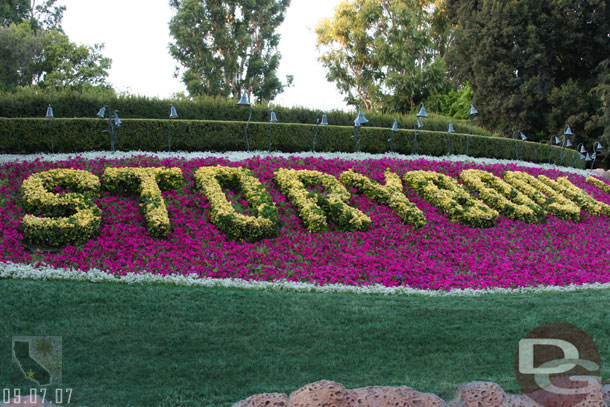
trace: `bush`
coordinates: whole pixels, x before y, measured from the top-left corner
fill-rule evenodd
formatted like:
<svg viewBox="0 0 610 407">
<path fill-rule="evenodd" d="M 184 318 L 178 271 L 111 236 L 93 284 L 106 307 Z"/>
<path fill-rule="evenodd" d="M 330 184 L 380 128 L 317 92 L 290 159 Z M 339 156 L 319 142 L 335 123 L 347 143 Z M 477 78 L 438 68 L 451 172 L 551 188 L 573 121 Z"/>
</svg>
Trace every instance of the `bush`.
<svg viewBox="0 0 610 407">
<path fill-rule="evenodd" d="M 111 90 L 100 88 L 92 88 L 78 92 L 66 90 L 60 91 L 46 91 L 24 88 L 15 93 L 0 93 L 0 117 L 13 118 L 39 118 L 45 115 L 47 106 L 51 103 L 56 118 L 94 118 L 101 107 L 107 105 L 119 111 L 120 118 L 155 119 L 160 120 L 169 118 L 169 107 L 172 103 L 176 108 L 180 119 L 189 120 L 232 121 L 243 121 L 248 119 L 249 109 L 235 105 L 237 100 L 204 96 L 193 98 L 158 99 L 141 96 L 125 95 L 118 96 Z M 253 106 L 252 122 L 269 122 L 271 109 L 275 111 L 280 122 L 285 123 L 316 124 L 316 119 L 321 119 L 322 111 L 297 107 L 292 108 L 261 104 Z M 401 129 L 413 129 L 416 123 L 416 117 L 398 114 L 394 115 L 374 112 L 365 113 L 371 124 L 378 127 L 391 127 L 396 118 Z M 356 115 L 354 112 L 326 111 L 330 125 L 352 126 Z M 431 114 L 430 118 L 425 120 L 426 129 L 433 131 L 446 131 L 448 127 L 448 118 Z M 456 131 L 464 133 L 468 132 L 468 121 L 454 120 Z M 472 133 L 491 136 L 488 131 L 473 126 Z"/>
<path fill-rule="evenodd" d="M 564 150 L 562 159 L 562 148 L 538 143 L 516 141 L 509 139 L 455 133 L 449 138 L 446 132 L 420 130 L 417 141 L 418 152 L 425 155 L 440 156 L 447 154 L 466 154 L 475 157 L 485 157 L 503 159 L 515 159 L 517 145 L 519 159 L 541 163 L 549 162 L 582 168 L 585 164 L 575 150 Z M 246 122 L 172 120 L 171 125 L 172 151 L 213 151 L 217 152 L 240 151 L 246 148 L 244 133 Z M 55 152 L 68 153 L 108 150 L 110 145 L 109 134 L 101 132 L 107 129 L 107 120 L 97 119 L 56 119 L 52 122 Z M 0 118 L 0 153 L 38 153 L 51 151 L 49 124 L 45 119 L 12 119 Z M 118 131 L 116 150 L 168 151 L 168 120 L 125 119 L 122 126 Z M 361 151 L 371 153 L 384 153 L 390 151 L 390 137 L 393 151 L 404 154 L 414 154 L 414 130 L 401 130 L 395 133 L 383 128 L 364 127 L 360 129 Z M 291 124 L 275 123 L 272 128 L 272 150 L 289 153 L 312 150 L 316 125 Z M 356 143 L 353 126 L 320 126 L 316 144 L 316 152 L 354 152 Z M 269 137 L 269 123 L 250 123 L 248 134 L 252 150 L 267 150 Z"/>
</svg>

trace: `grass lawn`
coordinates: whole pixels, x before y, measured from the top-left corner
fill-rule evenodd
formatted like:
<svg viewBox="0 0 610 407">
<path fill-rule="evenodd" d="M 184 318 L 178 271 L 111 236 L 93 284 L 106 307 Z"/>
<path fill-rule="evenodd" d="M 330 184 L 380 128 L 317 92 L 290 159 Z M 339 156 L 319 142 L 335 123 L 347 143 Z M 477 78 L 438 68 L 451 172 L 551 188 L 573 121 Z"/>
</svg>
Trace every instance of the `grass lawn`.
<svg viewBox="0 0 610 407">
<path fill-rule="evenodd" d="M 253 394 L 265 392 L 291 392 L 305 384 L 322 379 L 335 380 L 349 387 L 372 385 L 406 385 L 450 399 L 457 384 L 475 380 L 490 380 L 498 383 L 509 391 L 519 392 L 513 369 L 518 340 L 537 326 L 552 322 L 571 322 L 586 331 L 598 345 L 602 359 L 602 377 L 607 381 L 610 376 L 610 291 L 491 296 L 467 298 L 388 297 L 327 294 L 306 294 L 152 286 L 2 280 L 0 308 L 0 388 L 29 387 L 28 382 L 19 375 L 11 361 L 11 338 L 18 335 L 63 336 L 63 387 L 73 388 L 72 405 L 89 406 L 225 406 Z"/>
</svg>

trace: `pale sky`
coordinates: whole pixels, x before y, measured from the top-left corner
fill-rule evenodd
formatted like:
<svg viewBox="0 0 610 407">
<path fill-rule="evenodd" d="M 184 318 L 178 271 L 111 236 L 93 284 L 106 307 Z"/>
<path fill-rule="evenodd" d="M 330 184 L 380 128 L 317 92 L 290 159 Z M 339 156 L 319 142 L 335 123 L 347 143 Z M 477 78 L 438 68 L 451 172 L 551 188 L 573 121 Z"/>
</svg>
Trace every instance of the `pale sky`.
<svg viewBox="0 0 610 407">
<path fill-rule="evenodd" d="M 62 27 L 72 42 L 83 44 L 105 43 L 103 54 L 113 60 L 108 80 L 118 92 L 164 98 L 186 89 L 180 80 L 172 77 L 177 63 L 168 53 L 168 45 L 171 40 L 168 25 L 172 13 L 167 0 L 106 0 L 102 2 L 87 0 L 61 0 L 57 2 L 66 6 Z M 294 75 L 294 85 L 276 98 L 273 103 L 288 107 L 299 106 L 323 110 L 338 109 L 347 110 L 346 104 L 334 85 L 326 81 L 324 67 L 317 61 L 318 53 L 315 46 L 316 37 L 313 28 L 320 19 L 332 16 L 334 9 L 341 0 L 292 0 L 279 31 L 281 35 L 279 50 L 283 57 L 277 75 L 282 81 L 288 73 Z"/>
</svg>

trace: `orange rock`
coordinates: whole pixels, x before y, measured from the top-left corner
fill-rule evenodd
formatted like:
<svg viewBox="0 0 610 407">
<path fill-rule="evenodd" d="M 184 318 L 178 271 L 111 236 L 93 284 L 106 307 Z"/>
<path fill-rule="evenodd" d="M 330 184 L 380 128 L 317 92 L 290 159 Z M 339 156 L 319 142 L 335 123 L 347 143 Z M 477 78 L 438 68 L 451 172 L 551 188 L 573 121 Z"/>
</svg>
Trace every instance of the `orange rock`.
<svg viewBox="0 0 610 407">
<path fill-rule="evenodd" d="M 245 399 L 234 404 L 233 407 L 286 407 L 288 403 L 288 398 L 286 394 L 280 393 L 266 393 L 252 396 Z"/>
<path fill-rule="evenodd" d="M 472 382 L 470 383 L 459 385 L 455 398 L 450 404 L 453 407 L 499 407 L 503 402 L 507 396 L 503 389 L 498 384 L 490 382 Z"/>
<path fill-rule="evenodd" d="M 288 407 L 352 407 L 346 403 L 347 397 L 347 391 L 344 386 L 338 383 L 326 380 L 322 380 L 305 386 L 289 395 Z"/>
<path fill-rule="evenodd" d="M 418 392 L 406 386 L 396 387 L 378 386 L 348 390 L 348 401 L 347 406 L 352 407 L 441 407 L 445 405 L 444 401 L 436 395 L 423 393 Z"/>
</svg>

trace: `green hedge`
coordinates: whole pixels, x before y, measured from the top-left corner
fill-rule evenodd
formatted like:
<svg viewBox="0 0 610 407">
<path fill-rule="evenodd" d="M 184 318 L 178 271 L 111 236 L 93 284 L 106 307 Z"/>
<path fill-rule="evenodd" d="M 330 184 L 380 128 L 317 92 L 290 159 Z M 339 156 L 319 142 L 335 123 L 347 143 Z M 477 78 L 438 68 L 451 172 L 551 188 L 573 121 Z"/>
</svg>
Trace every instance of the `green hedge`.
<svg viewBox="0 0 610 407">
<path fill-rule="evenodd" d="M 15 93 L 0 93 L 0 117 L 13 118 L 37 118 L 44 117 L 48 105 L 52 104 L 55 118 L 94 118 L 101 107 L 107 105 L 119 111 L 120 118 L 155 119 L 168 119 L 170 104 L 174 104 L 180 119 L 190 120 L 237 121 L 247 120 L 250 110 L 236 105 L 237 100 L 207 97 L 171 99 L 159 99 L 140 96 L 116 96 L 113 92 L 100 89 L 94 89 L 81 93 L 68 90 L 48 92 L 23 89 Z M 275 111 L 280 122 L 285 123 L 316 124 L 316 119 L 321 118 L 322 111 L 303 108 L 290 108 L 260 104 L 253 106 L 252 122 L 269 122 L 271 109 Z M 391 127 L 395 118 L 399 121 L 399 128 L 413 129 L 417 121 L 414 115 L 387 114 L 372 112 L 365 114 L 370 121 L 369 125 L 379 127 Z M 352 126 L 355 118 L 355 112 L 327 111 L 328 120 L 331 125 Z M 448 121 L 446 117 L 430 114 L 430 118 L 423 120 L 427 130 L 438 131 L 447 131 Z M 468 121 L 453 120 L 457 132 L 468 133 Z M 491 133 L 481 128 L 474 126 L 472 130 L 473 134 L 491 135 Z"/>
<path fill-rule="evenodd" d="M 246 149 L 244 133 L 246 122 L 171 120 L 172 151 L 238 151 Z M 515 141 L 511 139 L 452 133 L 449 141 L 448 133 L 420 130 L 418 137 L 418 154 L 441 156 L 447 154 L 449 149 L 452 154 L 465 154 L 467 148 L 470 156 L 506 159 L 515 159 L 516 153 Z M 93 151 L 108 151 L 110 147 L 110 136 L 102 131 L 107 129 L 107 120 L 97 119 L 56 119 L 52 122 L 55 152 L 70 153 Z M 34 153 L 51 151 L 49 124 L 45 119 L 12 119 L 0 118 L 0 153 Z M 168 151 L 168 120 L 125 119 L 119 131 L 116 146 L 116 150 Z M 360 131 L 361 140 L 360 151 L 372 153 L 389 152 L 391 137 L 393 151 L 404 154 L 414 153 L 414 130 L 401 130 L 395 134 L 384 128 L 362 127 Z M 312 125 L 275 123 L 272 127 L 272 149 L 287 152 L 311 151 L 316 127 Z M 316 152 L 354 152 L 356 143 L 354 126 L 319 126 L 316 148 Z M 561 162 L 561 148 L 538 143 L 517 141 L 519 160 L 543 163 L 550 161 L 557 164 Z M 268 150 L 269 124 L 252 122 L 249 126 L 248 132 L 251 150 Z M 584 163 L 575 150 L 565 150 L 563 164 L 584 168 Z"/>
</svg>

